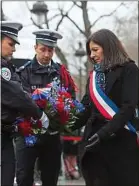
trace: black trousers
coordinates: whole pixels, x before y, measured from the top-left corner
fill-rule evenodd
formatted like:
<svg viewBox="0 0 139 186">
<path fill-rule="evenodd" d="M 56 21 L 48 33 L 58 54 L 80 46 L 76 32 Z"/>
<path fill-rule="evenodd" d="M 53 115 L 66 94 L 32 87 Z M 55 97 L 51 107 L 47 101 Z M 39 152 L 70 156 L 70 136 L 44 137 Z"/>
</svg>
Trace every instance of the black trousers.
<svg viewBox="0 0 139 186">
<path fill-rule="evenodd" d="M 34 169 L 35 162 L 38 157 L 39 162 L 39 166 L 41 173 L 42 186 L 56 186 L 57 184 L 58 179 L 60 170 L 61 162 L 61 147 L 60 136 L 58 135 L 50 136 L 46 135 L 44 140 L 43 143 L 38 145 L 34 147 L 26 147 L 24 143 L 24 139 L 22 137 L 18 137 L 15 139 L 16 149 L 16 162 L 17 160 L 16 167 L 16 172 L 17 182 L 18 186 L 31 186 L 33 185 Z"/>
<path fill-rule="evenodd" d="M 13 145 L 13 140 L 10 136 L 10 134 L 5 132 L 1 134 L 1 186 L 13 186 L 14 182 L 15 172 L 15 157 Z"/>
<path fill-rule="evenodd" d="M 91 151 L 86 152 L 82 160 L 81 169 L 82 169 L 82 173 L 86 183 L 86 186 L 139 186 L 139 147 L 137 144 L 135 135 L 134 135 L 130 137 L 129 136 L 128 141 L 127 141 L 121 138 L 121 140 L 117 138 L 113 139 L 112 140 L 102 144 Z"/>
</svg>

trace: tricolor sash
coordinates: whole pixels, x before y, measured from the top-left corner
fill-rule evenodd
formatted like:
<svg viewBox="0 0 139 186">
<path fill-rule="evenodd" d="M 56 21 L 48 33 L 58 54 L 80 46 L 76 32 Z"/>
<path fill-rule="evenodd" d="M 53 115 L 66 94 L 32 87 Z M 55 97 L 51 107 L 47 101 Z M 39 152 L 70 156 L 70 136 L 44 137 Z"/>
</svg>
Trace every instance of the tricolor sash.
<svg viewBox="0 0 139 186">
<path fill-rule="evenodd" d="M 92 71 L 94 72 L 90 73 L 90 78 L 89 89 L 91 98 L 93 102 L 99 111 L 104 117 L 105 118 L 109 120 L 111 120 L 115 114 L 119 111 L 119 109 L 116 105 L 102 90 L 99 86 L 96 80 L 96 73 L 97 75 L 96 71 Z M 130 122 L 128 122 L 126 126 L 125 124 L 125 128 L 132 132 L 136 133 L 136 130 Z"/>
</svg>

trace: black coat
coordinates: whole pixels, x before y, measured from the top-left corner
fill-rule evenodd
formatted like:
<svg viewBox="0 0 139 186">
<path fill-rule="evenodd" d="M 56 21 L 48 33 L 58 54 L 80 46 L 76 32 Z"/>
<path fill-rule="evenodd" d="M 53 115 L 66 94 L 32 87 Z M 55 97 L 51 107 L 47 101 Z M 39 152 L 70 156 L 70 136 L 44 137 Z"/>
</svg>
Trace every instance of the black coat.
<svg viewBox="0 0 139 186">
<path fill-rule="evenodd" d="M 26 67 L 22 70 L 21 70 L 20 74 L 23 88 L 28 92 L 31 93 L 37 88 L 43 88 L 53 80 L 53 78 L 57 77 L 60 78 L 60 72 L 59 74 L 60 65 L 57 63 L 52 62 L 51 66 L 49 68 L 47 67 L 41 66 L 37 61 L 35 56 L 34 59 L 30 61 Z"/>
<path fill-rule="evenodd" d="M 11 74 L 11 79 L 9 80 L 5 80 L 1 75 L 1 110 L 2 108 L 1 117 L 1 121 L 3 125 L 10 125 L 15 121 L 16 117 L 22 115 L 25 117 L 33 116 L 37 118 L 39 118 L 41 117 L 41 113 L 39 109 L 36 105 L 31 99 L 28 95 L 28 94 L 24 92 L 22 88 L 20 79 L 18 75 L 16 74 L 14 66 L 10 63 L 7 63 L 3 58 L 2 61 L 1 68 L 7 68 L 10 70 Z"/>
<path fill-rule="evenodd" d="M 111 121 L 107 121 L 99 112 L 94 104 L 91 100 L 89 93 L 89 80 L 87 84 L 86 94 L 83 98 L 82 102 L 85 106 L 86 107 L 85 112 L 81 115 L 74 128 L 75 129 L 79 128 L 85 125 L 85 129 L 83 139 L 80 146 L 80 153 L 81 159 L 85 153 L 86 152 L 84 147 L 88 144 L 88 140 L 87 139 L 92 135 L 96 133 L 99 135 L 102 144 L 106 142 L 110 144 L 113 139 L 113 138 L 111 140 L 111 134 L 115 133 L 116 135 L 114 138 L 117 142 L 126 143 L 130 145 L 131 140 L 130 142 L 129 138 L 134 138 L 133 140 L 135 140 L 135 136 L 136 135 L 131 132 L 127 131 L 124 127 L 126 123 L 132 119 L 134 115 L 135 108 L 139 99 L 139 82 L 138 69 L 134 62 L 132 61 L 128 63 L 125 63 L 122 67 L 118 66 L 105 73 L 106 77 L 106 90 L 105 92 L 108 96 L 119 108 L 119 112 L 115 115 Z"/>
</svg>

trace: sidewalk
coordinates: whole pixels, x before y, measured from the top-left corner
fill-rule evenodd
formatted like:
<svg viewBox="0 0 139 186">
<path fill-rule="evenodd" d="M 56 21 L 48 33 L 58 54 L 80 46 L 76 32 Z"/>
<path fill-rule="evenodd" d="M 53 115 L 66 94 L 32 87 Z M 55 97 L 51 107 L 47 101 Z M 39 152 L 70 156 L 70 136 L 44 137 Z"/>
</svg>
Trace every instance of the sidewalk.
<svg viewBox="0 0 139 186">
<path fill-rule="evenodd" d="M 61 186 L 59 185 L 64 186 L 64 185 L 67 186 L 73 186 L 71 185 L 75 186 L 79 186 L 78 185 L 82 186 L 86 186 L 85 185 L 83 178 L 81 178 L 78 180 L 65 180 L 65 179 L 60 177 L 59 179 L 58 186 Z"/>
<path fill-rule="evenodd" d="M 78 180 L 65 180 L 64 177 L 59 177 L 58 186 L 85 186 L 85 184 L 82 178 L 81 178 Z M 36 181 L 35 186 L 41 186 L 41 182 L 37 182 Z M 15 186 L 17 186 L 16 182 L 14 185 Z"/>
</svg>

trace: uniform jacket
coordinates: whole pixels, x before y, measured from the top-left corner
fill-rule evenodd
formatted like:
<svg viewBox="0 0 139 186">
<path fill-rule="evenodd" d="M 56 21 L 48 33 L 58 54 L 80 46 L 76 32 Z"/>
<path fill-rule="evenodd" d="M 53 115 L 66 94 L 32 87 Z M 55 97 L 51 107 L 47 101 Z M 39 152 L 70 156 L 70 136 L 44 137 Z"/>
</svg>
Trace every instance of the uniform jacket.
<svg viewBox="0 0 139 186">
<path fill-rule="evenodd" d="M 37 62 L 36 57 L 34 57 L 34 59 L 28 63 L 28 64 L 21 72 L 21 79 L 23 88 L 28 92 L 32 93 L 36 88 L 43 88 L 52 81 L 54 77 L 59 77 L 60 79 L 59 69 L 60 67 L 58 63 L 54 63 L 52 60 L 51 66 L 46 67 L 42 66 Z"/>
<path fill-rule="evenodd" d="M 118 66 L 106 72 L 105 71 L 106 81 L 106 87 L 105 94 L 120 108 L 118 113 L 115 115 L 111 121 L 107 121 L 99 112 L 96 107 L 93 103 L 90 97 L 89 92 L 89 79 L 88 81 L 85 95 L 83 98 L 82 102 L 85 106 L 86 107 L 85 112 L 81 115 L 74 128 L 75 129 L 79 128 L 84 125 L 85 125 L 85 129 L 83 139 L 81 143 L 80 153 L 81 157 L 82 158 L 85 152 L 85 148 L 84 147 L 88 144 L 88 140 L 87 139 L 96 133 L 99 135 L 101 141 L 106 141 L 108 138 L 110 142 L 110 137 L 113 133 L 116 134 L 115 139 L 123 141 L 130 143 L 128 140 L 129 140 L 129 136 L 131 137 L 135 135 L 131 132 L 127 131 L 124 127 L 126 123 L 132 119 L 134 115 L 135 108 L 139 99 L 139 82 L 138 69 L 134 62 L 133 61 L 125 63 L 123 66 Z M 107 143 L 109 143 L 108 140 Z"/>
<path fill-rule="evenodd" d="M 32 92 L 37 88 L 42 88 L 46 87 L 46 85 L 50 83 L 56 77 L 61 80 L 60 67 L 62 66 L 58 63 L 55 63 L 52 59 L 51 62 L 51 66 L 45 67 L 46 66 L 41 66 L 37 61 L 35 56 L 34 59 L 30 61 L 31 62 L 27 64 L 27 67 L 25 64 L 25 68 L 20 71 L 20 75 L 22 83 L 23 89 L 30 93 L 34 93 Z M 72 92 L 71 87 L 68 87 L 69 92 Z"/>
<path fill-rule="evenodd" d="M 3 58 L 2 61 L 1 68 L 7 68 L 10 70 L 11 74 L 11 79 L 9 80 L 5 80 L 1 75 L 1 110 L 2 108 L 1 117 L 1 121 L 3 125 L 11 125 L 19 115 L 28 116 L 33 116 L 39 118 L 41 117 L 41 114 L 38 107 L 36 105 L 30 98 L 27 93 L 24 92 L 22 88 L 20 79 L 18 75 L 16 74 L 14 66 L 10 63 L 9 62 L 7 63 Z"/>
</svg>

